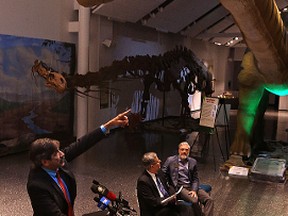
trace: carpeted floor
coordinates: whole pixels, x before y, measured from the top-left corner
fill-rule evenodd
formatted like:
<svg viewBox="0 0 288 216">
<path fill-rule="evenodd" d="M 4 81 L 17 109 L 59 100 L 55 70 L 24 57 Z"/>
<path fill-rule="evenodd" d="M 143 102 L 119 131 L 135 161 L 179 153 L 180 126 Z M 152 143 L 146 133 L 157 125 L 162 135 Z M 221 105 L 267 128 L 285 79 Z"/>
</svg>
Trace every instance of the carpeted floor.
<svg viewBox="0 0 288 216">
<path fill-rule="evenodd" d="M 159 157 L 163 161 L 169 156 L 177 153 L 177 145 L 187 131 L 174 133 L 161 131 L 139 130 L 128 130 L 119 130 L 73 161 L 70 165 L 76 177 L 78 185 L 78 193 L 75 205 L 75 215 L 78 216 L 98 211 L 97 204 L 93 199 L 95 195 L 90 189 L 93 179 L 98 181 L 107 187 L 117 195 L 121 190 L 123 196 L 129 203 L 133 207 L 138 211 L 138 207 L 135 192 L 136 182 L 138 177 L 143 170 L 141 163 L 141 158 L 144 153 L 148 151 L 156 151 Z M 214 216 L 288 216 L 288 189 L 286 184 L 280 184 L 252 182 L 247 179 L 227 177 L 222 174 L 219 169 L 224 162 L 215 134 L 213 134 L 207 150 L 204 155 L 198 156 L 198 169 L 201 182 L 212 185 L 212 196 L 215 201 Z M 7 156 L 0 158 L 1 173 L 0 174 L 0 216 L 23 216 L 32 215 L 32 210 L 26 188 L 27 177 L 30 164 L 28 158 L 28 151 L 16 154 Z M 272 111 L 267 113 L 265 128 L 265 140 L 287 141 L 287 134 L 285 131 L 287 126 L 288 112 L 276 112 Z M 223 128 L 219 128 L 220 145 L 226 158 L 226 151 L 225 132 Z M 230 111 L 230 133 L 232 140 L 235 129 L 235 111 Z M 287 157 L 287 150 L 286 145 L 282 144 L 277 148 L 280 152 L 275 155 L 282 155 Z M 192 141 L 195 134 L 189 134 Z"/>
</svg>

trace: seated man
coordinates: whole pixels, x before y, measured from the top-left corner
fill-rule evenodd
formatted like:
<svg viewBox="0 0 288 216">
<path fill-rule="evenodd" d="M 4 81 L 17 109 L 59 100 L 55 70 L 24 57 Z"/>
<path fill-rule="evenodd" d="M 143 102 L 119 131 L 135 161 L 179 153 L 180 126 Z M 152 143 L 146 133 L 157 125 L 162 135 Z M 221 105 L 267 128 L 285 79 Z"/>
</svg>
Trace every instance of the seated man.
<svg viewBox="0 0 288 216">
<path fill-rule="evenodd" d="M 167 158 L 166 162 L 164 164 L 162 169 L 168 179 L 172 182 L 173 186 L 177 189 L 182 186 L 184 187 L 180 194 L 181 198 L 186 201 L 194 203 L 198 203 L 198 199 L 204 206 L 204 212 L 203 212 L 205 216 L 213 216 L 214 201 L 207 192 L 202 189 L 199 189 L 199 181 L 197 167 L 197 161 L 189 156 L 190 148 L 189 144 L 186 142 L 181 142 L 178 147 L 178 155 L 171 156 Z M 201 211 L 200 209 L 197 211 Z"/>
<path fill-rule="evenodd" d="M 164 176 L 164 174 L 161 170 L 161 161 L 157 156 L 156 152 L 149 152 L 144 154 L 142 158 L 142 162 L 145 168 L 144 172 L 139 176 L 137 183 L 137 194 L 139 205 L 140 212 L 140 216 L 177 216 L 184 215 L 182 216 L 190 215 L 190 207 L 176 206 L 175 204 L 176 198 L 169 202 L 161 205 L 161 201 L 176 192 L 171 185 L 170 186 Z"/>
</svg>

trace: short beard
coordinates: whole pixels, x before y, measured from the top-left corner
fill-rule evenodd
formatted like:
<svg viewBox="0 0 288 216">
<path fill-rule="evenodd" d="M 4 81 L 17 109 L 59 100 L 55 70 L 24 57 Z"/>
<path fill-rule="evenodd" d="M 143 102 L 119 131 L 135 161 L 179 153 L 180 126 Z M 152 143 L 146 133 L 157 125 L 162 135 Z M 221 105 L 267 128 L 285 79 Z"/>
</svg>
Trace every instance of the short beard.
<svg viewBox="0 0 288 216">
<path fill-rule="evenodd" d="M 182 160 L 186 160 L 188 156 L 184 155 L 179 155 L 180 159 Z"/>
</svg>

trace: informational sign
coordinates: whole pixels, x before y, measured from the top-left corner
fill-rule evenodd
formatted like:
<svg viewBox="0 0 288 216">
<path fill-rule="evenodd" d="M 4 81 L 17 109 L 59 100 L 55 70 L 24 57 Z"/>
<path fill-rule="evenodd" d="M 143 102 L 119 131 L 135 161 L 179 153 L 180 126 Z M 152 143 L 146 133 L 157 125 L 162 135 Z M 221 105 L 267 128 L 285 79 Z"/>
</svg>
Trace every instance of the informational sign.
<svg viewBox="0 0 288 216">
<path fill-rule="evenodd" d="M 202 126 L 212 128 L 214 128 L 215 124 L 215 120 L 217 115 L 219 100 L 218 98 L 209 97 L 205 97 L 202 103 L 202 105 L 200 121 L 199 125 Z"/>
</svg>

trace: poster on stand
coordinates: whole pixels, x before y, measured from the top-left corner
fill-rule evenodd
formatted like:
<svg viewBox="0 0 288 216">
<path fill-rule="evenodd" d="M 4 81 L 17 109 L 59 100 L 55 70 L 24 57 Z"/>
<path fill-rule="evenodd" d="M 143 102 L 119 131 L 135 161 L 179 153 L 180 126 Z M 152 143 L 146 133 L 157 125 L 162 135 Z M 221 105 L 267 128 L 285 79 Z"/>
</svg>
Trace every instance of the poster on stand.
<svg viewBox="0 0 288 216">
<path fill-rule="evenodd" d="M 215 122 L 218 108 L 219 100 L 218 98 L 209 97 L 205 97 L 202 103 L 202 107 L 201 112 L 200 121 L 199 125 L 204 127 L 213 128 L 215 127 Z"/>
</svg>

